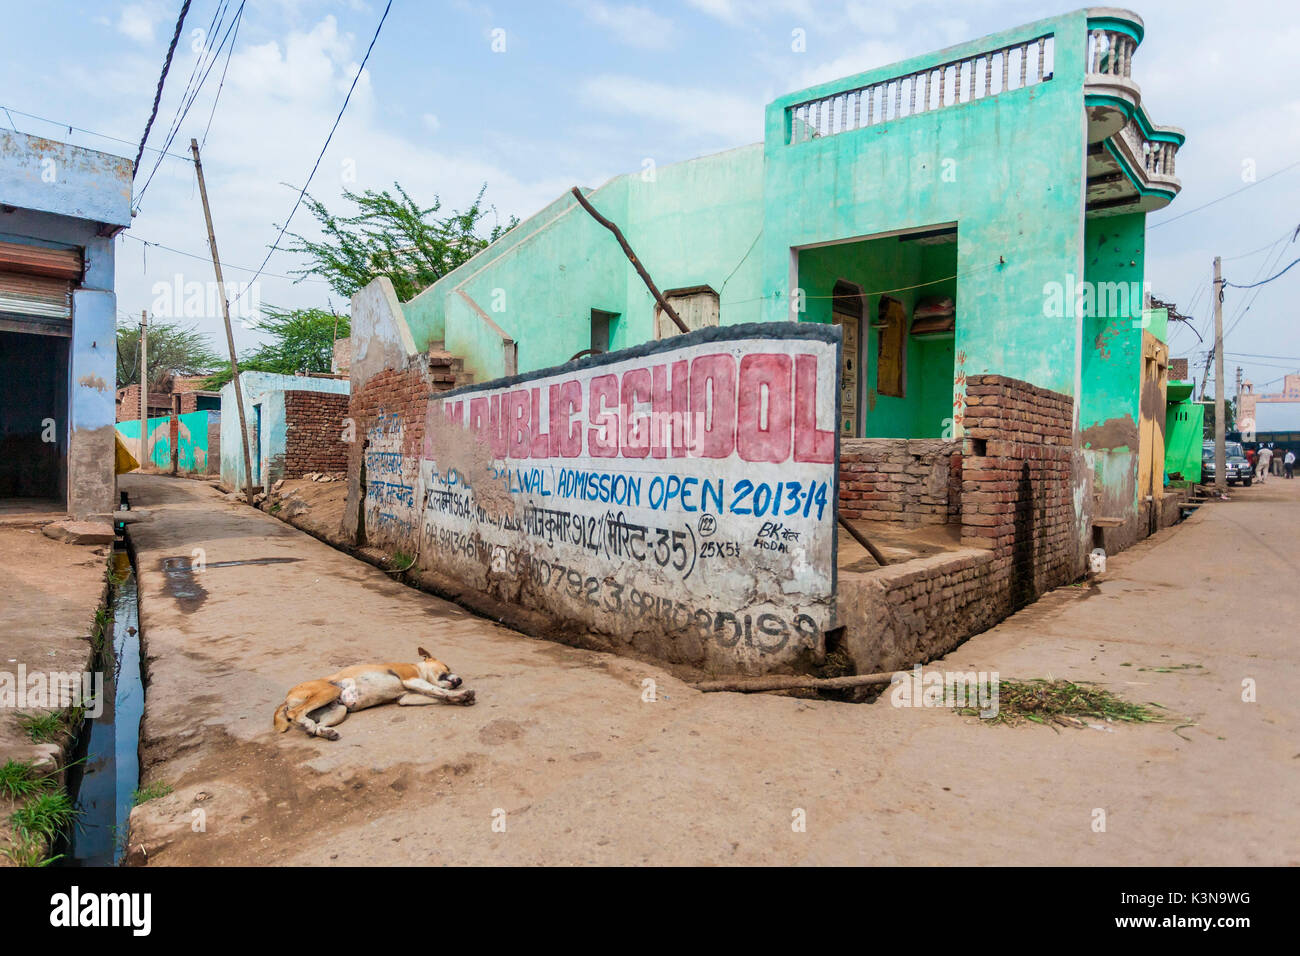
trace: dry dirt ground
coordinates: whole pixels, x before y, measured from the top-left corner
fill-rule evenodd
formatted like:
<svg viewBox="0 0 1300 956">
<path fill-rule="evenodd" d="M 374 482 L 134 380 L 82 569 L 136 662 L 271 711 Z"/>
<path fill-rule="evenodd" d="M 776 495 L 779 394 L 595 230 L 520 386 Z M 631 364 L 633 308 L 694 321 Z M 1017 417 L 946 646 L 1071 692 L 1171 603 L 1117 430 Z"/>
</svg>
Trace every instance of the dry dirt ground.
<svg viewBox="0 0 1300 956">
<path fill-rule="evenodd" d="M 1056 731 L 1045 726 L 994 727 L 946 710 L 811 701 L 771 695 L 699 694 L 653 665 L 531 639 L 410 588 L 261 512 L 230 502 L 203 483 L 127 475 L 132 502 L 155 513 L 130 529 L 139 555 L 142 629 L 150 662 L 141 782 L 166 782 L 174 792 L 136 808 L 131 817 L 132 860 L 163 864 L 1299 864 L 1296 811 L 1300 671 L 1296 641 L 1300 480 L 1245 489 L 1111 561 L 1105 580 L 1093 588 L 1063 588 L 949 655 L 947 667 L 999 672 L 1004 679 L 1051 676 L 1098 682 L 1132 700 L 1159 702 L 1175 718 L 1165 723 Z M 362 660 L 410 660 L 418 643 L 430 647 L 478 691 L 474 707 L 377 708 L 348 717 L 338 742 L 271 732 L 272 711 L 292 684 Z M 1242 681 L 1256 680 L 1259 702 L 1242 702 Z M 641 699 L 645 679 L 656 681 L 658 701 Z M 1105 811 L 1105 832 L 1094 830 L 1097 809 Z M 207 570 L 185 570 L 201 556 Z M 807 830 L 791 827 L 802 810 Z"/>
<path fill-rule="evenodd" d="M 46 514 L 30 513 L 13 503 L 0 509 L 0 657 L 0 670 L 16 681 L 24 664 L 27 674 L 84 672 L 93 658 L 90 639 L 95 613 L 105 595 L 108 546 L 89 547 L 56 542 L 40 532 L 43 524 L 65 515 L 52 511 Z M 33 743 L 20 722 L 20 714 L 46 711 L 54 708 L 13 706 L 0 708 L 0 765 L 7 761 L 38 762 L 53 757 L 61 761 L 62 743 Z M 17 805 L 0 795 L 0 851 L 10 844 L 9 816 Z M 0 867 L 8 864 L 7 858 L 0 852 Z"/>
</svg>

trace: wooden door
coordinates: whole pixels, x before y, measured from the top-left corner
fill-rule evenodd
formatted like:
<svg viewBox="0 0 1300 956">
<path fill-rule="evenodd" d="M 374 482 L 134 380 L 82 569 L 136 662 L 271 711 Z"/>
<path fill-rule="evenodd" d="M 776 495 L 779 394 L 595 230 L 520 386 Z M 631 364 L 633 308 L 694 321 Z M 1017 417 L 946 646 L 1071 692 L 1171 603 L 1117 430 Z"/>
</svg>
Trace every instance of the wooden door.
<svg viewBox="0 0 1300 956">
<path fill-rule="evenodd" d="M 906 344 L 906 312 L 901 302 L 886 296 L 881 298 L 878 311 L 877 391 L 880 396 L 904 397 L 904 352 Z"/>
</svg>

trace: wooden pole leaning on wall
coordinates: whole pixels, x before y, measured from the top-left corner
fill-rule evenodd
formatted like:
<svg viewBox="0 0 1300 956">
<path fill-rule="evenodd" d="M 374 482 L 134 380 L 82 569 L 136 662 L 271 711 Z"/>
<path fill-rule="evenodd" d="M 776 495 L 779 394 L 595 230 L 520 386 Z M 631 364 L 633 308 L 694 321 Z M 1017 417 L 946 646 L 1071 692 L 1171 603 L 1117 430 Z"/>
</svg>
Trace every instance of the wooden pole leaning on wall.
<svg viewBox="0 0 1300 956">
<path fill-rule="evenodd" d="M 237 358 L 229 312 L 229 304 L 226 293 L 201 162 L 197 140 L 192 137 L 191 146 L 213 262 L 221 299 L 224 323 L 229 353 L 242 442 L 244 465 L 244 490 L 248 504 L 253 506 L 254 500 L 248 432 Z"/>
<path fill-rule="evenodd" d="M 859 545 L 866 549 L 874 560 L 882 567 L 886 566 L 890 563 L 879 550 L 863 535 L 861 531 L 851 525 L 846 519 L 839 515 L 837 509 L 837 519 L 839 523 Z"/>
<path fill-rule="evenodd" d="M 576 186 L 571 189 L 571 193 L 582 207 L 601 225 L 612 232 L 628 259 L 651 293 L 658 305 L 682 333 L 689 333 L 689 329 L 674 309 L 665 299 L 637 257 L 626 239 L 617 225 L 599 213 L 590 203 Z"/>
</svg>

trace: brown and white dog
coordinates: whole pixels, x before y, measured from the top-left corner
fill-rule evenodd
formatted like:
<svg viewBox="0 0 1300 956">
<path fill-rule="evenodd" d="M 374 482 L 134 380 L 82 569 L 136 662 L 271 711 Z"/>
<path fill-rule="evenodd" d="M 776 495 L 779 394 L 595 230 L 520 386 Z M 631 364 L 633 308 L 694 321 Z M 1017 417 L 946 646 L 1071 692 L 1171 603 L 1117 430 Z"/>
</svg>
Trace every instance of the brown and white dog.
<svg viewBox="0 0 1300 956">
<path fill-rule="evenodd" d="M 419 663 L 387 663 L 354 665 L 323 679 L 304 682 L 291 689 L 273 716 L 273 727 L 282 734 L 296 724 L 309 735 L 337 741 L 340 735 L 332 727 L 342 722 L 350 712 L 392 702 L 405 706 L 426 705 L 441 701 L 449 703 L 467 705 L 474 703 L 476 693 L 471 689 L 458 690 L 463 680 L 423 648 L 418 648 Z"/>
</svg>

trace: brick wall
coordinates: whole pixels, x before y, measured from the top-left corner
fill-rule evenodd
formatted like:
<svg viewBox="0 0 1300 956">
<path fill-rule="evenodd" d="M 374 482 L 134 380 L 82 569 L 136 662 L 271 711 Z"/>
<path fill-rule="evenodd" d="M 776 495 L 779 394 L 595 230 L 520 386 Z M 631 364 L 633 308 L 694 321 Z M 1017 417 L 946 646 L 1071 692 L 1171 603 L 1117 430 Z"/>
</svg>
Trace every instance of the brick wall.
<svg viewBox="0 0 1300 956">
<path fill-rule="evenodd" d="M 115 396 L 117 421 L 139 420 L 140 414 L 140 388 L 138 384 L 132 384 L 118 390 Z M 166 392 L 150 391 L 149 397 L 148 417 L 152 418 L 170 414 L 171 410 L 171 394 Z"/>
<path fill-rule="evenodd" d="M 220 436 L 221 432 L 221 413 L 209 411 L 208 420 L 208 443 L 207 474 L 216 475 L 220 474 L 221 446 Z"/>
<path fill-rule="evenodd" d="M 891 521 L 907 524 L 942 524 L 958 520 L 960 509 L 961 444 L 955 441 L 932 439 L 842 439 L 840 449 L 840 514 L 847 518 Z"/>
<path fill-rule="evenodd" d="M 847 626 L 842 646 L 852 659 L 856 673 L 871 673 L 905 669 L 945 653 L 968 637 L 992 625 L 1000 618 L 988 598 L 994 556 L 987 550 L 963 548 L 896 564 L 866 573 L 840 573 L 837 591 L 837 618 Z"/>
<path fill-rule="evenodd" d="M 948 499 L 958 501 L 962 548 L 866 572 L 840 572 L 837 584 L 837 611 L 846 629 L 842 643 L 858 674 L 903 669 L 948 653 L 967 638 L 991 626 L 1050 589 L 1073 580 L 1077 547 L 1073 498 L 1072 399 L 1006 377 L 986 375 L 968 377 L 964 450 L 949 457 L 948 481 L 960 481 Z"/>
<path fill-rule="evenodd" d="M 962 544 L 994 551 L 992 598 L 1014 610 L 1073 577 L 1077 547 L 1073 494 L 1072 398 L 999 375 L 970 376 L 967 383 L 965 423 L 969 445 L 962 465 Z"/>
<path fill-rule="evenodd" d="M 359 385 L 354 380 L 347 413 L 352 420 L 356 438 L 348 447 L 348 495 L 342 527 L 343 534 L 357 544 L 385 543 L 391 546 L 415 546 L 415 541 L 385 540 L 385 529 L 364 528 L 359 521 L 362 512 L 361 465 L 367 437 L 382 419 L 384 430 L 391 432 L 395 424 L 401 431 L 401 453 L 417 462 L 423 457 L 425 424 L 428 404 L 433 395 L 448 391 L 463 383 L 462 361 L 445 351 L 434 350 L 411 358 L 403 369 L 383 369 Z"/>
<path fill-rule="evenodd" d="M 347 469 L 349 446 L 343 439 L 344 426 L 343 419 L 348 413 L 349 395 L 302 390 L 288 390 L 284 393 L 286 426 L 286 448 L 283 472 L 283 478 L 297 478 L 309 472 L 342 472 Z"/>
</svg>

